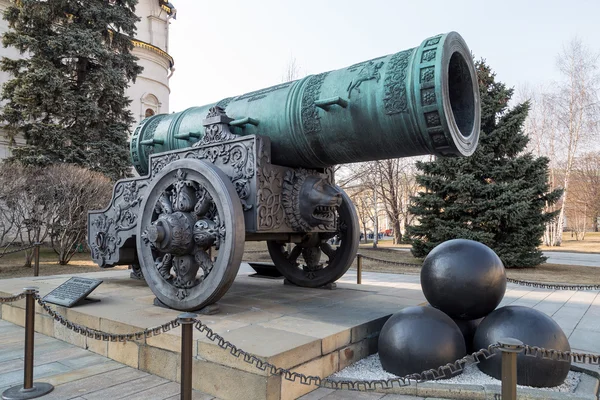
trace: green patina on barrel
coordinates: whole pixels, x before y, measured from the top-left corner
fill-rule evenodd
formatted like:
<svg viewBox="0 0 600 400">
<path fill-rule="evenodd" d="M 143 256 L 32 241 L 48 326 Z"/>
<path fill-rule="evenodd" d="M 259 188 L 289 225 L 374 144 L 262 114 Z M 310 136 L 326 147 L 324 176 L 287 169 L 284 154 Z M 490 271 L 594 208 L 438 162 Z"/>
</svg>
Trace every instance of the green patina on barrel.
<svg viewBox="0 0 600 400">
<path fill-rule="evenodd" d="M 217 105 L 225 109 L 228 116 L 233 118 L 234 133 L 243 135 L 258 134 L 270 137 L 272 145 L 272 163 L 293 167 L 321 168 L 337 164 L 430 154 L 445 156 L 473 154 L 478 142 L 480 119 L 479 94 L 474 66 L 469 49 L 460 35 L 454 32 L 425 39 L 419 47 L 355 64 L 349 67 L 306 77 L 297 81 L 281 84 L 178 113 L 158 115 L 146 119 L 135 129 L 131 143 L 132 163 L 140 174 L 147 174 L 149 154 L 189 147 L 204 135 L 203 122 L 210 108 Z"/>
</svg>

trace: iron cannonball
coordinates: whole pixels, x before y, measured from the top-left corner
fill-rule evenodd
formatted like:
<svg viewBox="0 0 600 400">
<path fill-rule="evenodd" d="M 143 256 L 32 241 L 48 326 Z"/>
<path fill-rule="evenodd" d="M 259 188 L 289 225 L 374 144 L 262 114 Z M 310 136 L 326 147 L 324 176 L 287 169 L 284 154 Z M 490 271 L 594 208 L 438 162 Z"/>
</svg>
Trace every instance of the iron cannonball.
<svg viewBox="0 0 600 400">
<path fill-rule="evenodd" d="M 474 348 L 473 343 L 474 336 L 477 329 L 483 318 L 477 318 L 479 319 L 468 320 L 452 319 L 456 324 L 460 330 L 465 340 L 466 349 L 469 354 L 475 351 L 479 350 L 479 348 Z"/>
<path fill-rule="evenodd" d="M 563 351 L 571 351 L 567 337 L 557 323 L 551 318 L 545 314 L 532 308 L 520 306 L 507 306 L 498 309 L 489 314 L 478 327 L 474 339 L 474 345 L 477 349 L 486 347 L 504 338 L 512 338 L 517 339 L 528 345 Z M 521 385 L 540 387 L 553 387 L 563 383 L 571 366 L 570 362 L 527 356 L 520 352 L 517 356 L 517 383 Z M 497 356 L 481 362 L 478 366 L 481 371 L 497 379 L 501 379 L 501 357 Z"/>
<path fill-rule="evenodd" d="M 444 242 L 433 249 L 425 259 L 421 271 L 421 284 L 424 295 L 432 306 L 441 310 L 453 318 L 467 320 L 477 319 L 485 316 L 496 308 L 501 301 L 506 291 L 506 275 L 504 267 L 500 259 L 495 252 L 485 245 L 475 241 L 463 239 L 455 239 Z"/>
<path fill-rule="evenodd" d="M 406 308 L 391 316 L 384 325 L 380 333 L 378 344 L 379 355 L 382 366 L 386 371 L 399 376 L 403 376 L 439 367 L 462 357 L 466 354 L 465 343 L 462 335 L 459 329 L 449 316 L 434 308 L 417 306 Z M 449 371 L 445 371 L 446 378 L 453 376 Z"/>
</svg>

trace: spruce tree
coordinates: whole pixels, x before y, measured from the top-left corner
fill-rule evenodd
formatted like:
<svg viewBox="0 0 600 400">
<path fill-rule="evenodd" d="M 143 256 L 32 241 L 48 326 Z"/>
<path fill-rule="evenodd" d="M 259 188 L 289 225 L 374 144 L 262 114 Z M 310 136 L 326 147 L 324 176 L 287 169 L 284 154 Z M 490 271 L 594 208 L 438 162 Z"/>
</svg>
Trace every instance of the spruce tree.
<svg viewBox="0 0 600 400">
<path fill-rule="evenodd" d="M 5 102 L 0 119 L 7 123 L 6 130 L 12 139 L 21 134 L 26 140 L 26 146 L 13 148 L 13 157 L 27 165 L 42 166 L 57 163 L 71 163 L 101 172 L 113 179 L 127 176 L 130 166 L 127 148 L 127 135 L 134 118 L 128 108 L 131 101 L 124 95 L 127 86 L 142 70 L 131 53 L 135 24 L 138 20 L 134 10 L 138 0 L 19 0 L 3 13 L 11 28 L 2 38 L 3 45 L 15 47 L 26 58 L 14 60 L 2 57 L 0 68 L 13 76 L 3 87 L 2 98 Z"/>
<path fill-rule="evenodd" d="M 412 253 L 417 257 L 424 257 L 437 245 L 447 240 L 461 238 L 474 240 L 484 243 L 496 252 L 506 267 L 531 267 L 542 263 L 546 260 L 539 248 L 545 225 L 556 215 L 543 212 L 545 204 L 554 204 L 562 194 L 560 190 L 550 191 L 548 180 L 548 158 L 535 156 L 525 150 L 529 140 L 523 132 L 523 125 L 530 107 L 527 102 L 508 107 L 514 90 L 495 80 L 495 75 L 483 60 L 476 63 L 481 100 L 481 131 L 478 148 L 471 157 L 451 158 L 438 158 L 433 161 L 416 163 L 420 173 L 416 179 L 424 190 L 412 199 L 410 210 L 416 216 L 421 224 L 409 227 L 408 232 L 412 239 Z"/>
</svg>

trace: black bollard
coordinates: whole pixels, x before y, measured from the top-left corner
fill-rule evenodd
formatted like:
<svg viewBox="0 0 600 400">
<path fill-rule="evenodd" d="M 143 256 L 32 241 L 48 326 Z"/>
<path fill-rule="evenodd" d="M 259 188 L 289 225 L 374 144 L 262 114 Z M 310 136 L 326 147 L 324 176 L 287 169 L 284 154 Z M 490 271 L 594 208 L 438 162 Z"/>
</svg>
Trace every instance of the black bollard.
<svg viewBox="0 0 600 400">
<path fill-rule="evenodd" d="M 180 392 L 181 396 L 181 400 L 192 400 L 192 362 L 193 332 L 193 324 L 197 316 L 196 314 L 190 313 L 183 313 L 179 315 L 178 320 L 182 329 L 181 354 L 181 374 L 180 378 L 181 382 L 181 388 Z"/>
<path fill-rule="evenodd" d="M 357 253 L 357 284 L 361 284 L 362 280 L 362 255 L 359 253 Z"/>
<path fill-rule="evenodd" d="M 46 383 L 33 383 L 33 371 L 35 320 L 35 300 L 34 296 L 37 292 L 37 287 L 23 288 L 26 295 L 25 324 L 24 375 L 24 384 L 19 386 L 12 387 L 3 392 L 2 397 L 3 400 L 22 400 L 40 397 L 50 392 L 54 389 L 53 385 Z"/>
<path fill-rule="evenodd" d="M 502 383 L 502 400 L 517 400 L 517 354 L 523 351 L 523 343 L 517 339 L 509 338 L 504 338 L 499 340 L 500 350 L 502 354 L 501 379 Z"/>
</svg>

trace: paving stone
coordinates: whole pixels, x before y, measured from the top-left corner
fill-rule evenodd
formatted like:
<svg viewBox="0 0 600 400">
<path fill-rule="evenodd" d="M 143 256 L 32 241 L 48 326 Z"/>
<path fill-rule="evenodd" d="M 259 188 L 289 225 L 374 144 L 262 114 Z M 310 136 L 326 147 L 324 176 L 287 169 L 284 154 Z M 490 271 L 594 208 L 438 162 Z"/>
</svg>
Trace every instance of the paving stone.
<svg viewBox="0 0 600 400">
<path fill-rule="evenodd" d="M 486 400 L 486 395 L 485 390 L 483 385 L 469 385 L 465 384 L 457 385 L 438 383 L 434 384 L 425 382 L 426 383 L 417 383 L 417 396 L 428 398 L 446 396 L 456 399 L 473 400 Z"/>
<path fill-rule="evenodd" d="M 22 370 L 24 367 L 24 361 L 20 359 L 11 359 L 11 360 L 0 362 L 0 374 L 4 373 L 18 370 Z"/>
<path fill-rule="evenodd" d="M 338 390 L 334 392 L 329 394 L 322 398 L 322 400 L 375 400 L 380 399 L 385 395 L 380 393 L 367 392 L 347 391 Z"/>
<path fill-rule="evenodd" d="M 129 398 L 128 396 L 134 395 L 140 392 L 146 391 L 155 387 L 169 383 L 168 380 L 153 375 L 149 375 L 116 385 L 111 386 L 94 392 L 84 396 L 86 400 L 97 400 L 116 399 Z"/>
<path fill-rule="evenodd" d="M 118 369 L 122 368 L 125 366 L 112 360 L 107 361 L 102 363 L 76 369 L 60 374 L 45 378 L 44 381 L 55 386 L 61 385 L 70 382 Z"/>
<path fill-rule="evenodd" d="M 47 336 L 54 337 L 54 319 L 48 315 L 44 315 L 36 313 L 35 318 L 35 331 Z"/>
<path fill-rule="evenodd" d="M 322 349 L 321 351 L 323 355 L 327 354 L 350 343 L 351 334 L 350 327 L 343 325 L 339 325 L 290 316 L 284 316 L 258 325 L 266 327 L 314 337 L 322 339 L 321 345 Z"/>
<path fill-rule="evenodd" d="M 35 344 L 34 353 L 34 357 L 47 351 L 52 351 L 59 348 L 69 348 L 69 344 L 60 341 L 49 337 L 47 341 L 38 340 Z M 17 358 L 21 358 L 24 357 L 24 351 L 23 344 L 16 344 L 13 346 L 7 346 L 2 348 L 2 352 L 0 352 L 0 362 Z"/>
<path fill-rule="evenodd" d="M 55 362 L 56 363 L 50 363 L 38 366 L 34 366 L 34 380 L 36 380 L 53 375 L 55 375 L 69 371 L 71 369 L 59 363 Z M 0 386 L 11 386 L 16 384 L 23 383 L 23 370 L 17 370 L 15 371 L 7 372 L 0 375 Z"/>
<path fill-rule="evenodd" d="M 575 329 L 583 329 L 589 331 L 596 331 L 600 336 L 600 316 L 594 315 L 588 311 L 581 319 L 577 324 Z"/>
<path fill-rule="evenodd" d="M 590 376 L 586 374 L 582 374 L 580 380 L 580 381 L 575 390 L 575 395 L 584 395 L 597 394 L 599 393 L 600 383 L 597 377 Z"/>
<path fill-rule="evenodd" d="M 7 321 L 15 324 L 19 326 L 24 326 L 25 310 L 21 308 L 14 307 L 5 303 L 1 305 L 2 309 L 2 318 Z"/>
<path fill-rule="evenodd" d="M 220 400 L 210 395 L 203 393 L 202 392 L 193 390 L 192 393 L 192 400 Z M 173 396 L 166 399 L 167 400 L 180 400 L 180 394 Z"/>
<path fill-rule="evenodd" d="M 217 397 L 221 399 L 237 399 L 278 400 L 281 392 L 281 376 L 262 376 L 247 372 L 238 369 L 196 359 L 194 359 L 193 364 L 194 373 L 193 376 L 193 388 Z"/>
<path fill-rule="evenodd" d="M 88 337 L 86 337 L 86 349 L 102 356 L 108 356 L 108 342 Z"/>
<path fill-rule="evenodd" d="M 332 393 L 336 390 L 333 389 L 323 388 L 318 388 L 306 394 L 299 398 L 299 400 L 319 400 L 326 396 L 327 395 Z"/>
<path fill-rule="evenodd" d="M 350 344 L 350 345 L 344 348 L 339 350 L 339 371 L 354 363 L 368 356 L 377 352 L 378 341 L 378 337 L 372 337 L 364 339 L 359 342 Z"/>
<path fill-rule="evenodd" d="M 106 357 L 91 353 L 86 350 L 85 355 L 71 358 L 64 359 L 59 361 L 60 363 L 69 367 L 69 368 L 76 369 L 83 368 L 95 365 L 106 363 L 113 360 Z"/>
<path fill-rule="evenodd" d="M 584 349 L 591 352 L 600 353 L 600 341 L 599 337 L 598 332 L 594 331 L 590 331 L 583 329 L 575 329 L 569 337 L 569 341 L 572 348 Z"/>
<path fill-rule="evenodd" d="M 40 354 L 34 354 L 34 366 L 46 364 L 52 362 L 59 362 L 65 359 L 76 357 L 81 357 L 85 356 L 89 354 L 86 350 L 76 347 L 71 347 L 64 349 L 58 349 L 54 351 L 47 352 Z"/>
<path fill-rule="evenodd" d="M 44 397 L 44 400 L 62 400 L 78 396 L 86 397 L 86 395 L 102 389 L 149 375 L 141 371 L 123 366 L 123 367 L 110 371 L 98 374 L 56 386 L 53 392 Z"/>
<path fill-rule="evenodd" d="M 293 372 L 297 372 L 306 375 L 310 375 L 322 377 L 326 377 L 338 371 L 339 360 L 337 351 L 336 353 L 332 353 L 306 363 L 299 367 L 292 370 Z M 316 388 L 316 386 L 303 385 L 297 382 L 292 382 L 282 378 L 281 385 L 281 400 L 291 400 L 296 399 L 301 396 Z"/>
<path fill-rule="evenodd" d="M 65 326 L 61 324 L 57 321 L 54 321 L 54 336 L 55 338 L 66 342 L 85 349 L 86 337 L 69 329 Z"/>
<path fill-rule="evenodd" d="M 179 374 L 181 359 L 180 354 L 166 350 L 154 347 L 144 345 L 139 347 L 139 368 L 150 373 L 167 379 L 173 381 L 179 381 L 180 372 Z"/>
<path fill-rule="evenodd" d="M 355 343 L 369 337 L 374 336 L 378 334 L 385 323 L 389 318 L 389 316 L 385 316 L 380 318 L 366 322 L 357 326 L 354 326 L 351 330 L 351 342 Z"/>
<path fill-rule="evenodd" d="M 107 356 L 112 359 L 124 364 L 125 364 L 134 368 L 138 368 L 139 364 L 139 347 L 138 343 L 129 341 L 127 342 L 108 342 L 108 349 Z"/>
<path fill-rule="evenodd" d="M 269 360 L 271 362 L 283 368 L 290 368 L 321 356 L 321 340 L 312 337 L 265 327 L 258 325 L 250 325 L 223 334 L 225 339 L 248 352 Z M 256 373 L 261 372 L 255 368 L 237 359 L 215 345 L 198 341 L 198 353 L 199 357 L 225 365 L 229 365 Z"/>
</svg>

